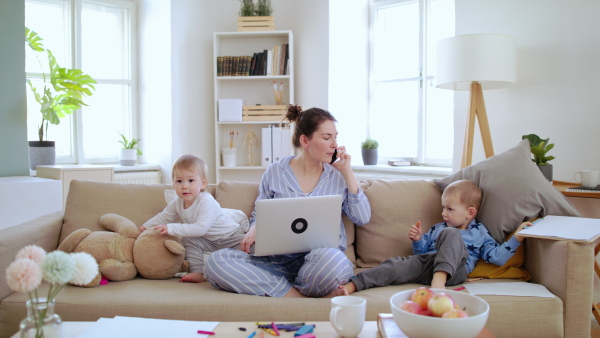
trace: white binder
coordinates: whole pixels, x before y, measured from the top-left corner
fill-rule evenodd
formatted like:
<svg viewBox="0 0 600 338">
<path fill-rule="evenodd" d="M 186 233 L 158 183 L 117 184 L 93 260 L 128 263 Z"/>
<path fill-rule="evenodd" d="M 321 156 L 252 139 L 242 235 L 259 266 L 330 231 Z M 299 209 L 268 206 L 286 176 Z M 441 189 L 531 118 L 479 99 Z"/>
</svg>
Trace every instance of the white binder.
<svg viewBox="0 0 600 338">
<path fill-rule="evenodd" d="M 282 134 L 282 128 L 278 127 L 272 127 L 272 162 L 277 162 L 281 160 L 282 156 L 282 144 L 281 140 Z"/>
<path fill-rule="evenodd" d="M 272 134 L 271 127 L 266 127 L 268 128 L 262 128 L 262 143 L 261 141 L 262 146 L 261 165 L 263 166 L 267 166 L 271 164 L 272 162 Z"/>
<path fill-rule="evenodd" d="M 284 158 L 293 154 L 292 137 L 291 138 L 292 133 L 291 129 L 289 127 L 285 127 L 281 129 L 281 154 L 282 158 Z"/>
</svg>

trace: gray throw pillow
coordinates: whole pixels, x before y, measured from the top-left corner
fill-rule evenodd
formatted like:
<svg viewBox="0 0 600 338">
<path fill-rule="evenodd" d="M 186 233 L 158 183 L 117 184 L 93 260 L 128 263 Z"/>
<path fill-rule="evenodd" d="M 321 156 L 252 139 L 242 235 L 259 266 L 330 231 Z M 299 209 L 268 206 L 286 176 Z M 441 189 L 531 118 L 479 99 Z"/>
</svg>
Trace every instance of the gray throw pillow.
<svg viewBox="0 0 600 338">
<path fill-rule="evenodd" d="M 466 179 L 471 180 L 480 187 L 483 193 L 483 199 L 476 219 L 487 227 L 491 235 L 497 242 L 502 243 L 508 235 L 512 233 L 521 222 L 545 215 L 580 216 L 579 212 L 572 205 L 542 174 L 537 166 L 532 162 L 529 141 L 524 139 L 516 146 L 502 153 L 465 168 L 456 173 L 442 179 L 433 181 L 442 190 L 455 180 Z"/>
</svg>

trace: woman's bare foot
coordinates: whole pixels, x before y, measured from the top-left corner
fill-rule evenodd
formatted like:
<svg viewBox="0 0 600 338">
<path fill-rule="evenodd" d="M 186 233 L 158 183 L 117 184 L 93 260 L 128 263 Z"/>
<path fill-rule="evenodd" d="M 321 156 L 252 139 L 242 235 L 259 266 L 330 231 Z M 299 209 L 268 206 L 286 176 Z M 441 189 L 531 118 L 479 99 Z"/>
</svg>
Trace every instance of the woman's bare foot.
<svg viewBox="0 0 600 338">
<path fill-rule="evenodd" d="M 180 282 L 200 283 L 204 282 L 204 278 L 203 274 L 199 273 L 187 273 L 187 274 L 183 276 L 180 280 Z"/>
</svg>

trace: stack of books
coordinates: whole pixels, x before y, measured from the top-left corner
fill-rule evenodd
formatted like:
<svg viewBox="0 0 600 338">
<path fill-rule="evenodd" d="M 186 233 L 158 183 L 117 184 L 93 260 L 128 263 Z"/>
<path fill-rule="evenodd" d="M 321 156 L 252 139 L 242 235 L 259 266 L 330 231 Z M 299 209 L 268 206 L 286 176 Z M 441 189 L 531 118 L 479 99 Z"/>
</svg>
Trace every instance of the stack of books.
<svg viewBox="0 0 600 338">
<path fill-rule="evenodd" d="M 217 56 L 217 77 L 228 76 L 275 76 L 288 74 L 289 44 L 275 45 L 273 49 L 266 49 L 261 52 L 257 52 L 250 56 Z"/>
</svg>

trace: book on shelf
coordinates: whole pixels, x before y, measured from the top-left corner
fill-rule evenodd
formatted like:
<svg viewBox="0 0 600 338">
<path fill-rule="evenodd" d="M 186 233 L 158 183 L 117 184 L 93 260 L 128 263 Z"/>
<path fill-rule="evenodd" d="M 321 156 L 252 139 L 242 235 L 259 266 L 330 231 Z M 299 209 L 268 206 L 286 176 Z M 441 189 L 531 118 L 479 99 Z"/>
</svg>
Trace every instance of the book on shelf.
<svg viewBox="0 0 600 338">
<path fill-rule="evenodd" d="M 217 76 L 223 76 L 223 69 L 224 57 L 220 56 L 218 57 L 217 58 Z"/>
<path fill-rule="evenodd" d="M 289 74 L 289 68 L 288 70 L 289 64 L 288 65 L 289 55 L 289 44 L 286 44 L 286 52 L 285 57 L 284 70 L 283 75 L 285 75 Z"/>
<path fill-rule="evenodd" d="M 279 65 L 279 72 L 277 72 L 281 75 L 285 75 L 284 68 L 286 60 L 286 44 L 282 44 L 281 47 L 281 55 Z"/>
<path fill-rule="evenodd" d="M 407 337 L 400 329 L 397 325 L 391 313 L 379 313 L 377 319 L 377 323 L 379 332 L 382 338 L 394 338 Z"/>
<path fill-rule="evenodd" d="M 388 165 L 393 166 L 409 166 L 413 164 L 413 163 L 412 159 L 400 158 L 398 159 L 392 159 L 388 160 Z"/>
<path fill-rule="evenodd" d="M 584 242 L 593 242 L 600 237 L 600 219 L 578 217 L 562 216 L 549 215 L 532 222 L 534 226 L 521 230 L 518 234 L 525 237 L 531 237 L 551 239 L 568 240 Z"/>
</svg>

